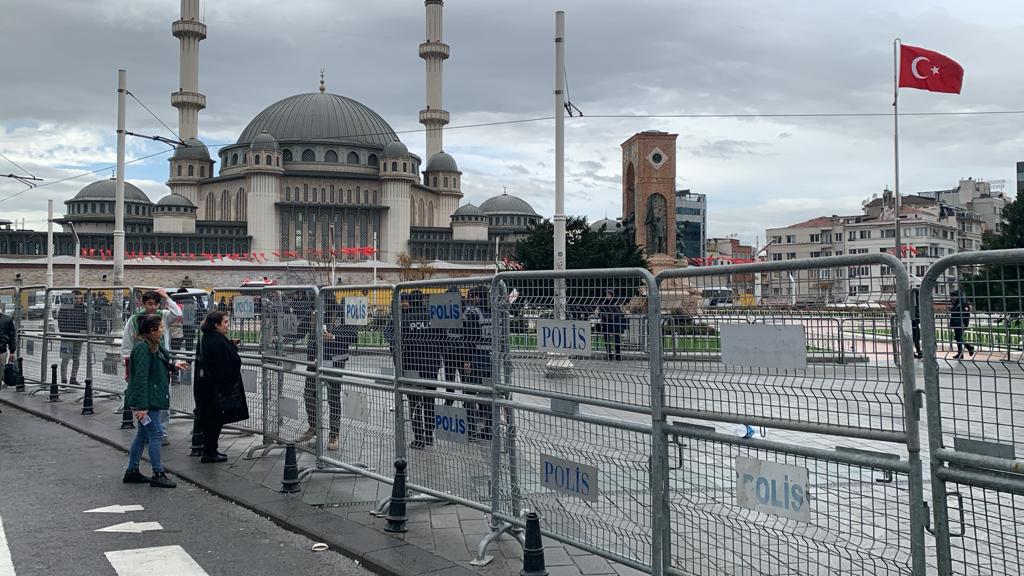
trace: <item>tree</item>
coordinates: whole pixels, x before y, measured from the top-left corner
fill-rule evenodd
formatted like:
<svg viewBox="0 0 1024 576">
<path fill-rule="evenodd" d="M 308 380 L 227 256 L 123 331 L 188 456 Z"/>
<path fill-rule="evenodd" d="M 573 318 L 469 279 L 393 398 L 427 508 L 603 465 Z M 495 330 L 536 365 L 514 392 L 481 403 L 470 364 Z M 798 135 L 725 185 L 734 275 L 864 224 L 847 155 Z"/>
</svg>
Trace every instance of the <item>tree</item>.
<svg viewBox="0 0 1024 576">
<path fill-rule="evenodd" d="M 1002 228 L 998 233 L 990 231 L 985 233 L 983 240 L 982 249 L 986 250 L 997 249 L 1024 248 L 1024 203 L 1018 199 L 1005 206 L 1002 212 L 1003 223 Z"/>
<path fill-rule="evenodd" d="M 436 268 L 422 258 L 415 258 L 404 252 L 398 255 L 397 262 L 399 269 L 399 277 L 401 281 L 413 281 L 430 279 L 436 272 Z"/>
<path fill-rule="evenodd" d="M 566 268 L 571 269 L 583 269 L 633 267 L 647 268 L 646 257 L 625 231 L 610 233 L 603 231 L 592 231 L 585 218 L 569 216 L 566 222 L 566 245 L 567 253 Z M 554 225 L 549 219 L 533 226 L 528 237 L 517 242 L 516 247 L 516 260 L 522 264 L 524 270 L 551 270 L 554 266 L 553 248 L 554 244 Z"/>
</svg>

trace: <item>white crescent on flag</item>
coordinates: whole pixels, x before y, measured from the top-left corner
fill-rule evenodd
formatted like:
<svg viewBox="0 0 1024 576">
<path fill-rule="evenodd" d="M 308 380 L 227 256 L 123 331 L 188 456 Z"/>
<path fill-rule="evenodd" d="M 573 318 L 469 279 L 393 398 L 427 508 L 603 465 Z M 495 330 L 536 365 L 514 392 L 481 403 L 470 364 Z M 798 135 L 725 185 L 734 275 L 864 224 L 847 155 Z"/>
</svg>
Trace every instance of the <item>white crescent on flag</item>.
<svg viewBox="0 0 1024 576">
<path fill-rule="evenodd" d="M 926 76 L 920 75 L 918 72 L 918 64 L 920 61 L 929 62 L 929 58 L 922 56 L 917 56 L 911 63 L 911 70 L 914 77 L 921 80 L 926 79 Z"/>
</svg>

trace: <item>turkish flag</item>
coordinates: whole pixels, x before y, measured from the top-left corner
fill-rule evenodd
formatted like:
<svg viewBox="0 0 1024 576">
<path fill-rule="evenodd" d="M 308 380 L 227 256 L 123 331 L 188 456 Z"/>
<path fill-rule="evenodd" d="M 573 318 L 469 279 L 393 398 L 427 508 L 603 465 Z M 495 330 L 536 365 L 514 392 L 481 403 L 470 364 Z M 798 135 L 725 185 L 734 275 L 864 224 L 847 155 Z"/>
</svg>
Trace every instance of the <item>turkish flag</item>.
<svg viewBox="0 0 1024 576">
<path fill-rule="evenodd" d="M 922 48 L 906 45 L 900 45 L 900 69 L 898 86 L 945 93 L 960 93 L 964 74 L 963 68 L 955 61 L 939 53 Z"/>
</svg>

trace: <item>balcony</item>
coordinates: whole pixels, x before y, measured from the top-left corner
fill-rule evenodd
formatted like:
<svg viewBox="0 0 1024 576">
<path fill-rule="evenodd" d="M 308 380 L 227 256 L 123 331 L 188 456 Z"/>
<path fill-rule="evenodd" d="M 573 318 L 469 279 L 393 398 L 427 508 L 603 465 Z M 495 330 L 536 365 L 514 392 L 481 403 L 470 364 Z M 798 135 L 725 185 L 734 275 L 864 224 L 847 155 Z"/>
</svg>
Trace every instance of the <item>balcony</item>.
<svg viewBox="0 0 1024 576">
<path fill-rule="evenodd" d="M 422 58 L 438 57 L 443 60 L 449 58 L 450 53 L 450 49 L 447 44 L 436 42 L 424 42 L 419 45 L 419 56 Z"/>
<path fill-rule="evenodd" d="M 200 40 L 206 39 L 207 35 L 207 26 L 200 22 L 192 20 L 177 20 L 172 25 L 172 33 L 174 37 L 181 38 L 191 36 L 196 37 Z"/>
<path fill-rule="evenodd" d="M 194 107 L 200 109 L 204 109 L 206 106 L 206 100 L 205 95 L 199 93 L 182 91 L 172 93 L 171 98 L 171 104 L 176 107 L 180 105 L 187 107 Z"/>
<path fill-rule="evenodd" d="M 449 114 L 446 110 L 429 109 L 419 111 L 419 122 L 426 125 L 431 124 L 436 124 L 445 125 L 449 123 Z"/>
</svg>

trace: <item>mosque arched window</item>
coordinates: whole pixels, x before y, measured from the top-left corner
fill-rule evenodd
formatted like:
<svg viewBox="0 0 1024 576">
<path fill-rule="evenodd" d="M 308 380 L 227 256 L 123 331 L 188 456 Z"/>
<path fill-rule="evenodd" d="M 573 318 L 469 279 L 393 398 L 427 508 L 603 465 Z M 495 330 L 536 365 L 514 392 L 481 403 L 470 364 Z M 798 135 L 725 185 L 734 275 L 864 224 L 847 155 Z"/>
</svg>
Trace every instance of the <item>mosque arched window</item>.
<svg viewBox="0 0 1024 576">
<path fill-rule="evenodd" d="M 205 178 L 206 176 L 206 169 L 205 165 L 201 165 L 200 168 L 200 176 L 201 178 Z"/>
<path fill-rule="evenodd" d="M 458 181 L 457 177 L 453 177 L 453 188 L 458 188 Z"/>
<path fill-rule="evenodd" d="M 315 155 L 313 149 L 305 149 L 302 154 L 302 162 L 315 162 Z"/>
<path fill-rule="evenodd" d="M 428 206 L 428 219 L 427 223 L 429 227 L 434 227 L 434 203 L 431 201 Z"/>
<path fill-rule="evenodd" d="M 278 158 L 275 158 L 275 166 L 280 166 L 280 157 L 276 157 Z"/>
<path fill-rule="evenodd" d="M 352 201 L 352 191 L 353 190 L 349 189 L 346 194 L 346 203 L 351 205 Z"/>
<path fill-rule="evenodd" d="M 291 162 L 293 159 L 291 150 L 285 149 L 282 154 L 284 162 Z"/>
<path fill-rule="evenodd" d="M 443 177 L 443 184 L 444 188 L 448 188 L 449 186 L 449 179 L 446 175 L 446 177 Z"/>
<path fill-rule="evenodd" d="M 233 155 L 232 153 L 230 165 L 234 166 L 238 164 L 238 155 L 239 154 L 235 153 Z"/>
<path fill-rule="evenodd" d="M 419 205 L 418 220 L 421 226 L 425 224 L 426 221 L 425 204 L 422 198 L 419 201 Z"/>
<path fill-rule="evenodd" d="M 410 224 L 415 227 L 416 224 L 416 205 L 414 199 L 410 199 L 410 218 L 411 220 Z"/>
<path fill-rule="evenodd" d="M 177 167 L 177 176 L 182 176 L 182 165 L 179 164 Z"/>
<path fill-rule="evenodd" d="M 220 208 L 220 214 L 221 220 L 230 220 L 231 196 L 230 192 L 228 190 L 224 190 L 221 195 Z"/>
<path fill-rule="evenodd" d="M 333 184 L 330 188 L 330 202 L 333 203 L 336 201 L 336 192 L 334 187 Z"/>
<path fill-rule="evenodd" d="M 359 164 L 359 156 L 355 151 L 350 151 L 347 155 L 346 162 L 349 164 Z"/>
<path fill-rule="evenodd" d="M 265 163 L 268 167 L 269 166 L 272 164 L 271 157 L 268 153 L 265 157 Z"/>
<path fill-rule="evenodd" d="M 255 154 L 254 157 L 254 164 L 256 165 L 260 165 L 260 156 L 259 154 Z"/>
<path fill-rule="evenodd" d="M 435 189 L 438 185 L 438 178 L 437 176 L 433 176 L 432 183 L 432 185 Z"/>
<path fill-rule="evenodd" d="M 207 195 L 206 204 L 206 209 L 205 220 L 215 220 L 216 210 L 216 206 L 215 193 L 211 192 Z"/>
<path fill-rule="evenodd" d="M 391 171 L 393 172 L 397 172 L 397 163 L 396 161 L 392 161 L 391 164 Z"/>
<path fill-rule="evenodd" d="M 246 198 L 244 194 L 244 190 L 240 188 L 236 197 L 235 202 L 235 206 L 236 220 L 244 221 L 246 217 Z"/>
<path fill-rule="evenodd" d="M 403 173 L 408 171 L 408 166 L 406 162 L 403 162 L 402 165 L 402 171 Z"/>
<path fill-rule="evenodd" d="M 325 154 L 324 161 L 328 163 L 338 163 L 338 155 L 334 150 L 330 150 Z"/>
<path fill-rule="evenodd" d="M 285 200 L 287 201 L 291 201 L 291 191 L 290 187 L 286 187 L 285 194 Z"/>
<path fill-rule="evenodd" d="M 194 165 L 190 164 L 189 166 L 188 164 L 187 174 L 190 178 L 194 176 Z"/>
<path fill-rule="evenodd" d="M 370 154 L 367 161 L 367 164 L 374 167 L 378 167 L 379 165 L 378 157 L 374 154 Z M 354 153 L 350 153 L 350 158 Z"/>
</svg>

